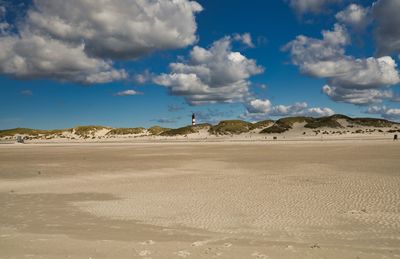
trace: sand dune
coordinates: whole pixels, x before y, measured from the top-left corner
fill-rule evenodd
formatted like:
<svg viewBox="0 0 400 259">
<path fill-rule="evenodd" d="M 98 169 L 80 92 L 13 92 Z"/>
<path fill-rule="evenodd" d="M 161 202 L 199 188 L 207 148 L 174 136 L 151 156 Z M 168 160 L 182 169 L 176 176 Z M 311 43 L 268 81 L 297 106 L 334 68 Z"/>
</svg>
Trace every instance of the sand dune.
<svg viewBox="0 0 400 259">
<path fill-rule="evenodd" d="M 83 126 L 60 130 L 40 130 L 20 128 L 7 130 L 0 130 L 0 143 L 9 143 L 19 137 L 23 137 L 26 143 L 116 143 L 131 142 L 129 143 L 172 141 L 237 141 L 284 140 L 302 140 L 357 139 L 390 139 L 400 132 L 400 123 L 374 118 L 352 118 L 338 114 L 332 116 L 319 118 L 305 117 L 294 117 L 282 118 L 276 121 L 267 120 L 254 123 L 238 120 L 221 121 L 217 125 L 205 124 L 192 125 L 174 129 L 164 128 L 157 126 L 146 129 L 142 127 L 136 128 L 115 128 L 99 126 Z"/>
</svg>

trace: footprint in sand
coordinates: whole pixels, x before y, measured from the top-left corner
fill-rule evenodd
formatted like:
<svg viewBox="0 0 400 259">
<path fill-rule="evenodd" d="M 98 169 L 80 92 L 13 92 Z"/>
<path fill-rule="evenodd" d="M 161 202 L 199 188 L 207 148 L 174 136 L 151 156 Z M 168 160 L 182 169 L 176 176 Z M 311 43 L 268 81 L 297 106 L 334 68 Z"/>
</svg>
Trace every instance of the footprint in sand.
<svg viewBox="0 0 400 259">
<path fill-rule="evenodd" d="M 144 256 L 148 256 L 152 254 L 152 252 L 148 250 L 143 250 L 139 252 L 139 256 L 143 256 L 142 257 Z"/>
<path fill-rule="evenodd" d="M 267 259 L 268 257 L 267 255 L 259 253 L 260 252 L 255 252 L 250 255 L 258 259 Z"/>
<path fill-rule="evenodd" d="M 209 247 L 208 248 L 204 250 L 204 254 L 216 256 L 221 256 L 223 253 L 219 251 L 219 248 L 215 248 Z"/>
<path fill-rule="evenodd" d="M 197 242 L 193 242 L 191 245 L 191 246 L 196 247 L 203 246 L 208 242 L 206 241 L 195 241 Z"/>
<path fill-rule="evenodd" d="M 191 253 L 185 250 L 182 250 L 175 253 L 180 257 L 186 258 L 187 257 L 191 255 Z"/>
<path fill-rule="evenodd" d="M 223 246 L 226 248 L 228 248 L 232 246 L 232 243 L 225 243 Z"/>
</svg>

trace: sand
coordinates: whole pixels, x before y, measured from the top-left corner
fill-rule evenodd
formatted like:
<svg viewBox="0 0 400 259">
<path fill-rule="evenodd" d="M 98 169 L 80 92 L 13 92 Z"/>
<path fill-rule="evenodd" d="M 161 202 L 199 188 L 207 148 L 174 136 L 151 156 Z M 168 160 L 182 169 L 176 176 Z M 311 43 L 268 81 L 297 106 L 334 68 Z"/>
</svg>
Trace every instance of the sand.
<svg viewBox="0 0 400 259">
<path fill-rule="evenodd" d="M 232 142 L 158 143 L 48 144 L 0 145 L 0 258 L 254 258 L 400 258 L 400 143 L 392 140 L 365 140 Z"/>
</svg>

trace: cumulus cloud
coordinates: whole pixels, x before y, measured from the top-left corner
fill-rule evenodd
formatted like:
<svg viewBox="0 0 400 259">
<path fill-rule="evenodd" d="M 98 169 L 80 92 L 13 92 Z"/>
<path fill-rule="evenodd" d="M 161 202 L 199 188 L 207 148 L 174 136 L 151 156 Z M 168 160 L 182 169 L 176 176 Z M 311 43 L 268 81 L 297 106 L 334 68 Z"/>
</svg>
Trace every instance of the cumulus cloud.
<svg viewBox="0 0 400 259">
<path fill-rule="evenodd" d="M 234 39 L 241 42 L 245 45 L 251 48 L 254 48 L 255 46 L 252 40 L 251 34 L 249 33 L 246 33 L 242 34 L 236 34 L 234 35 Z"/>
<path fill-rule="evenodd" d="M 272 109 L 272 103 L 267 99 L 263 100 L 259 99 L 252 99 L 254 100 L 250 100 L 247 106 L 247 111 L 250 113 L 258 113 L 269 114 Z"/>
<path fill-rule="evenodd" d="M 371 21 L 370 12 L 369 8 L 364 8 L 363 6 L 355 4 L 350 4 L 347 8 L 343 10 L 336 14 L 336 19 L 342 23 L 350 26 L 357 30 L 363 30 Z"/>
<path fill-rule="evenodd" d="M 267 99 L 251 99 L 246 105 L 247 110 L 244 117 L 256 119 L 260 119 L 265 118 L 271 116 L 306 116 L 317 117 L 330 116 L 334 114 L 333 110 L 329 108 L 311 107 L 309 108 L 307 102 L 299 102 L 292 105 L 274 105 Z"/>
<path fill-rule="evenodd" d="M 133 90 L 123 90 L 125 91 L 121 91 L 113 95 L 118 96 L 128 96 L 139 95 L 143 94 L 143 93 Z"/>
<path fill-rule="evenodd" d="M 133 78 L 136 83 L 140 84 L 144 84 L 150 81 L 152 80 L 150 79 L 154 76 L 149 70 L 145 70 L 143 73 L 139 73 L 134 76 L 134 78 Z"/>
<path fill-rule="evenodd" d="M 197 26 L 195 20 L 195 14 L 203 9 L 197 2 L 185 0 L 164 1 L 160 0 L 141 0 L 137 1 L 127 0 L 110 1 L 112 0 L 96 1 L 74 0 L 69 1 L 57 0 L 35 0 L 20 23 L 17 24 L 16 33 L 2 33 L 0 37 L 0 73 L 23 78 L 45 78 L 86 83 L 103 83 L 127 78 L 127 74 L 123 69 L 114 69 L 112 60 L 134 60 L 154 51 L 184 47 L 194 43 L 197 39 L 195 33 Z"/>
<path fill-rule="evenodd" d="M 302 73 L 314 77 L 326 79 L 328 84 L 323 87 L 323 92 L 336 101 L 364 105 L 381 101 L 390 98 L 392 94 L 389 87 L 398 84 L 400 80 L 396 62 L 389 56 L 385 56 L 378 58 L 371 57 L 367 58 L 356 58 L 351 56 L 345 55 L 345 46 L 350 43 L 350 38 L 346 28 L 336 23 L 333 31 L 322 31 L 323 36 L 322 40 L 307 37 L 302 35 L 286 45 L 283 49 L 290 52 L 293 64 L 297 65 Z"/>
<path fill-rule="evenodd" d="M 194 14 L 203 9 L 197 2 L 184 0 L 165 1 L 161 0 L 141 0 L 137 1 L 127 0 L 111 1 L 113 0 L 96 1 L 74 0 L 69 1 L 57 0 L 34 0 L 35 8 L 29 9 L 26 22 L 31 30 L 48 34 L 57 39 L 70 42 L 78 42 L 85 41 L 87 52 L 99 57 L 125 59 L 133 59 L 144 55 L 155 50 L 181 48 L 196 42 L 196 24 Z"/>
<path fill-rule="evenodd" d="M 326 95 L 330 97 L 333 101 L 340 102 L 350 103 L 358 105 L 363 105 L 383 102 L 383 100 L 393 100 L 394 95 L 392 91 L 390 90 L 365 89 L 350 89 L 339 87 L 332 87 L 328 85 L 325 85 L 322 90 Z"/>
<path fill-rule="evenodd" d="M 385 106 L 370 106 L 366 112 L 366 113 L 371 114 L 377 114 L 381 115 L 383 118 L 390 119 L 399 120 L 400 118 L 400 109 L 396 108 L 388 108 Z"/>
<path fill-rule="evenodd" d="M 35 78 L 45 78 L 68 81 L 73 81 L 85 83 L 102 83 L 123 79 L 127 77 L 126 71 L 113 69 L 111 62 L 87 56 L 82 45 L 75 46 L 66 44 L 62 42 L 37 35 L 28 33 L 21 36 L 12 36 L 0 37 L 0 47 L 2 51 L 0 54 L 0 73 L 26 79 Z"/>
<path fill-rule="evenodd" d="M 297 13 L 301 15 L 307 13 L 319 13 L 323 11 L 329 5 L 342 2 L 342 0 L 288 0 L 290 7 L 294 9 Z"/>
<path fill-rule="evenodd" d="M 393 53 L 400 54 L 400 14 L 399 16 L 400 8 L 400 1 L 396 0 L 379 0 L 372 6 L 372 11 L 373 17 L 377 23 L 377 27 L 375 31 L 375 37 L 378 47 L 378 55 L 385 55 Z"/>
<path fill-rule="evenodd" d="M 233 38 L 227 36 L 213 43 L 211 47 L 207 49 L 197 46 L 192 49 L 189 55 L 188 61 L 184 63 L 172 63 L 169 65 L 171 72 L 168 74 L 161 74 L 153 79 L 154 83 L 167 87 L 172 95 L 184 96 L 187 102 L 192 105 L 197 105 L 213 103 L 229 103 L 239 101 L 243 101 L 249 94 L 250 83 L 249 78 L 254 75 L 259 74 L 263 72 L 263 68 L 257 65 L 255 60 L 249 59 L 240 53 L 232 51 L 231 47 Z"/>
</svg>

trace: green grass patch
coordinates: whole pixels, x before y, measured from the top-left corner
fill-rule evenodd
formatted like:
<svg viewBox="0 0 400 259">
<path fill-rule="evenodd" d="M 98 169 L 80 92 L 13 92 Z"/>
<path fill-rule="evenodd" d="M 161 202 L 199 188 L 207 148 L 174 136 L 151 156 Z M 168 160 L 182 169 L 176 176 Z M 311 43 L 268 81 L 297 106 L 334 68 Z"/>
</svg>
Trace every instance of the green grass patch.
<svg viewBox="0 0 400 259">
<path fill-rule="evenodd" d="M 307 123 L 304 127 L 307 128 L 313 129 L 325 127 L 328 128 L 342 128 L 341 124 L 336 120 L 339 118 L 331 116 L 329 117 L 315 118 L 310 120 Z"/>
<path fill-rule="evenodd" d="M 63 129 L 47 130 L 43 130 L 24 128 L 14 128 L 16 129 L 12 129 L 0 130 L 0 137 L 9 137 L 17 135 L 38 136 L 61 135 L 64 132 L 68 131 L 72 133 L 72 129 Z"/>
<path fill-rule="evenodd" d="M 167 131 L 162 132 L 160 135 L 165 136 L 173 136 L 186 135 L 199 132 L 194 128 L 196 127 L 190 126 L 185 126 L 187 127 L 183 127 L 175 129 L 171 129 Z"/>
<path fill-rule="evenodd" d="M 278 133 L 279 134 L 287 131 L 292 128 L 290 126 L 286 124 L 279 124 L 275 123 L 273 126 L 266 128 L 259 132 L 262 134 L 274 134 Z"/>
<path fill-rule="evenodd" d="M 253 128 L 253 124 L 249 122 L 238 120 L 228 120 L 226 121 L 222 121 L 217 125 L 210 128 L 209 132 L 212 134 L 218 135 L 237 134 L 248 132 Z"/>
<path fill-rule="evenodd" d="M 274 134 L 278 133 L 279 134 L 287 131 L 290 130 L 295 123 L 302 123 L 306 122 L 307 123 L 312 122 L 313 118 L 300 116 L 298 117 L 292 117 L 282 118 L 278 120 L 270 127 L 264 129 L 259 133 L 266 134 Z"/>
<path fill-rule="evenodd" d="M 204 129 L 205 130 L 209 129 L 212 126 L 209 124 L 200 124 L 193 126 L 191 125 L 175 129 L 171 129 L 167 131 L 162 132 L 161 135 L 164 136 L 178 136 L 187 135 L 195 133 L 198 133 L 199 131 Z"/>
<path fill-rule="evenodd" d="M 76 135 L 80 136 L 81 137 L 86 137 L 91 134 L 95 132 L 96 131 L 104 129 L 110 129 L 110 128 L 102 126 L 78 126 L 73 129 Z"/>
<path fill-rule="evenodd" d="M 377 127 L 390 127 L 394 125 L 399 124 L 384 119 L 368 118 L 355 118 L 351 120 L 354 123 L 362 126 Z"/>
<path fill-rule="evenodd" d="M 170 130 L 170 128 L 165 128 L 158 126 L 154 126 L 150 128 L 149 127 L 148 132 L 152 135 L 160 135 L 162 133 Z"/>
<path fill-rule="evenodd" d="M 31 135 L 36 136 L 41 134 L 45 134 L 48 132 L 45 130 L 40 130 L 25 128 L 16 128 L 12 129 L 0 130 L 0 137 L 12 136 L 17 135 Z"/>
<path fill-rule="evenodd" d="M 137 134 L 142 134 L 147 130 L 144 128 L 115 128 L 111 130 L 106 134 L 109 135 L 120 135 Z"/>
</svg>

